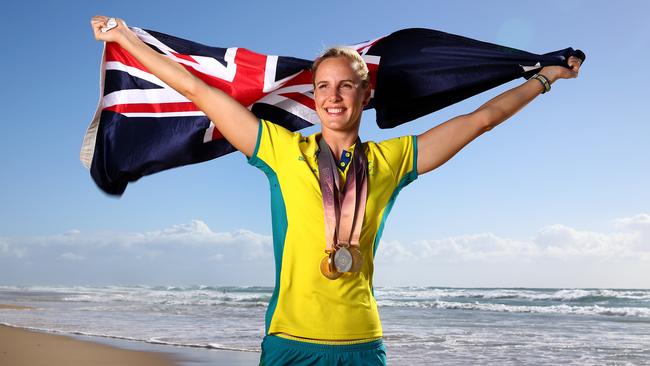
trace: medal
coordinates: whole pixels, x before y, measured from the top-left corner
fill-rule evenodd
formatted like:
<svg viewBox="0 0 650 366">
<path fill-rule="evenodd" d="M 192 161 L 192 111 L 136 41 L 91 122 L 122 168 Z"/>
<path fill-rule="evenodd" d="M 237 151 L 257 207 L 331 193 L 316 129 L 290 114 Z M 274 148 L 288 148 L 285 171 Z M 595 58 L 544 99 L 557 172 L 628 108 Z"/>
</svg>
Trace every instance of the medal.
<svg viewBox="0 0 650 366">
<path fill-rule="evenodd" d="M 358 248 L 354 247 L 350 247 L 349 250 L 352 258 L 352 262 L 351 267 L 349 271 L 352 272 L 360 272 L 363 262 L 363 256 L 361 252 Z"/>
<path fill-rule="evenodd" d="M 363 261 L 363 256 L 361 252 L 358 248 L 354 247 L 347 247 L 343 246 L 334 251 L 334 264 L 337 271 L 342 272 L 360 272 Z"/>
<path fill-rule="evenodd" d="M 327 257 L 323 258 L 320 264 L 321 273 L 327 278 L 331 280 L 336 279 L 342 275 L 342 273 L 336 270 L 334 263 L 333 257 L 333 253 L 329 253 Z"/>
<path fill-rule="evenodd" d="M 365 211 L 367 192 L 367 160 L 362 150 L 361 141 L 357 138 L 357 151 L 354 155 L 345 185 L 340 187 L 338 169 L 331 152 L 323 137 L 319 140 L 320 152 L 318 156 L 319 178 L 322 196 L 325 219 L 326 249 L 327 256 L 321 260 L 320 266 L 321 272 L 328 279 L 336 279 L 344 273 L 360 272 L 363 264 L 363 256 L 359 248 L 359 239 Z"/>
<path fill-rule="evenodd" d="M 347 272 L 351 271 L 353 259 L 352 255 L 349 250 L 345 247 L 339 247 L 334 254 L 334 264 L 337 271 L 342 272 Z"/>
</svg>

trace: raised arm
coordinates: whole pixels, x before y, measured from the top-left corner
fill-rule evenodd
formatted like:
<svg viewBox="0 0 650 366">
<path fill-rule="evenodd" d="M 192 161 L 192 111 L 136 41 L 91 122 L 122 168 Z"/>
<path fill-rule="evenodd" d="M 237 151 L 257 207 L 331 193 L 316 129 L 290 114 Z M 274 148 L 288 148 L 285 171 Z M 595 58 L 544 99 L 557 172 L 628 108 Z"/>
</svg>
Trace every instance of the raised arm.
<svg viewBox="0 0 650 366">
<path fill-rule="evenodd" d="M 471 113 L 453 118 L 419 135 L 417 139 L 418 156 L 417 163 L 418 174 L 424 174 L 444 164 L 466 145 L 477 137 L 493 128 L 513 115 L 544 91 L 542 83 L 536 79 L 530 79 L 521 85 L 505 92 L 492 99 Z M 558 79 L 571 78 L 577 77 L 580 68 L 581 60 L 575 57 L 570 57 L 568 63 L 571 69 L 560 66 L 552 66 L 544 67 L 539 73 L 547 78 L 551 84 Z"/>
<path fill-rule="evenodd" d="M 91 24 L 95 38 L 99 41 L 116 42 L 147 68 L 150 72 L 191 101 L 204 112 L 226 139 L 236 148 L 248 156 L 252 156 L 257 137 L 259 122 L 251 112 L 237 101 L 220 90 L 210 86 L 192 74 L 180 64 L 156 52 L 139 39 L 125 24 L 122 20 L 116 18 L 118 26 L 104 33 L 100 29 L 106 26 L 109 18 L 104 16 L 96 16 L 91 19 Z"/>
</svg>

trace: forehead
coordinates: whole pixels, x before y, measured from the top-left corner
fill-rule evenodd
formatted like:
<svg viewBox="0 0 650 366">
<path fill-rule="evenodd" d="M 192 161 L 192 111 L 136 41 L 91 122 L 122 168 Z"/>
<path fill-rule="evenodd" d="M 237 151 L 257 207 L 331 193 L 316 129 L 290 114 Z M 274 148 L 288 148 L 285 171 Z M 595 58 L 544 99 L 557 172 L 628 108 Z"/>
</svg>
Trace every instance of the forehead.
<svg viewBox="0 0 650 366">
<path fill-rule="evenodd" d="M 334 57 L 323 60 L 318 67 L 314 79 L 315 83 L 327 81 L 350 80 L 358 81 L 360 78 L 357 73 L 355 73 L 353 66 L 353 61 L 343 56 Z"/>
</svg>

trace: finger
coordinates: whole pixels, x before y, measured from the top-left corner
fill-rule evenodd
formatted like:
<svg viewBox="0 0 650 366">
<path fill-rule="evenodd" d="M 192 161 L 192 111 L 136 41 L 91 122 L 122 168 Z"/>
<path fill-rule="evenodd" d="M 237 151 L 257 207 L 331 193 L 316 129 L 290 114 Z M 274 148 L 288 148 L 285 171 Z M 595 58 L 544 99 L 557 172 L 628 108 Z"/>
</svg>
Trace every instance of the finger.
<svg viewBox="0 0 650 366">
<path fill-rule="evenodd" d="M 574 56 L 571 56 L 568 60 L 568 64 L 573 67 L 574 65 L 578 67 L 582 64 L 582 60 Z"/>
<path fill-rule="evenodd" d="M 107 20 L 109 18 L 105 16 L 95 16 L 91 18 L 91 22 L 103 22 Z"/>
<path fill-rule="evenodd" d="M 104 25 L 112 18 L 105 16 L 96 16 L 91 19 L 91 23 L 96 24 L 104 24 Z"/>
<path fill-rule="evenodd" d="M 96 22 L 92 22 L 91 25 L 93 29 L 97 29 L 98 30 L 106 26 L 106 22 L 104 21 L 94 21 Z"/>
<path fill-rule="evenodd" d="M 116 28 L 118 28 L 120 24 L 120 20 L 115 18 L 108 18 L 101 28 L 101 32 L 104 33 Z"/>
<path fill-rule="evenodd" d="M 98 28 L 104 26 L 105 26 L 106 20 L 102 19 L 94 19 L 92 20 L 91 21 L 91 26 L 94 28 Z"/>
</svg>

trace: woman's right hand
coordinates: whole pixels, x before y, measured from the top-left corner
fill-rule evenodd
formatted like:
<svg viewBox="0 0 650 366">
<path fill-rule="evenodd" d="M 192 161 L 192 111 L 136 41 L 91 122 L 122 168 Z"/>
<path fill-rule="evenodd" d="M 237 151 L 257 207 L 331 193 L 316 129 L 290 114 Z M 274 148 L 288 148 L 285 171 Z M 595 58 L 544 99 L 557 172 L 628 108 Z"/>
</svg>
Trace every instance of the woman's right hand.
<svg viewBox="0 0 650 366">
<path fill-rule="evenodd" d="M 227 94 L 220 90 L 207 84 L 193 74 L 186 67 L 181 65 L 173 59 L 157 52 L 142 41 L 133 31 L 128 28 L 123 20 L 115 18 L 117 26 L 105 32 L 100 31 L 108 25 L 109 16 L 94 16 L 91 20 L 91 26 L 96 40 L 107 42 L 116 42 L 128 53 L 136 59 L 145 69 L 192 102 L 207 115 L 224 137 L 236 148 L 249 157 L 253 155 L 256 144 L 259 128 L 259 120 L 244 106 Z"/>
<path fill-rule="evenodd" d="M 91 26 L 96 40 L 100 41 L 109 42 L 120 42 L 130 31 L 125 22 L 122 19 L 114 18 L 117 23 L 117 27 L 111 29 L 105 32 L 102 32 L 102 28 L 107 27 L 108 23 L 109 17 L 105 16 L 98 16 L 91 17 Z"/>
</svg>

